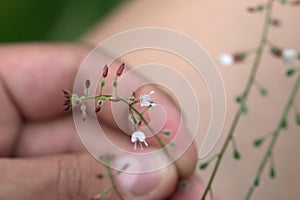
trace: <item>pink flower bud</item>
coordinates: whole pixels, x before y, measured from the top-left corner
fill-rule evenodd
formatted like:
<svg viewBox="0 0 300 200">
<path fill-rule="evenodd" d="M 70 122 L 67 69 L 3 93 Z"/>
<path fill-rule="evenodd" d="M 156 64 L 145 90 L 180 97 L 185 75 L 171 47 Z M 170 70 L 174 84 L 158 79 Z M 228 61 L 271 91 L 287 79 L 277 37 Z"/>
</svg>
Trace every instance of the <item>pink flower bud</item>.
<svg viewBox="0 0 300 200">
<path fill-rule="evenodd" d="M 101 106 L 97 106 L 95 109 L 95 113 L 97 113 L 101 110 Z"/>
<path fill-rule="evenodd" d="M 125 67 L 125 65 L 123 62 L 119 67 L 116 73 L 117 76 L 120 76 L 122 74 Z"/>
<path fill-rule="evenodd" d="M 103 78 L 107 77 L 108 73 L 108 67 L 106 64 L 103 69 L 102 76 L 103 77 L 105 77 Z"/>
<path fill-rule="evenodd" d="M 88 88 L 90 87 L 90 80 L 88 78 L 85 83 L 87 89 Z"/>
<path fill-rule="evenodd" d="M 249 13 L 253 13 L 257 10 L 253 7 L 248 7 L 247 10 Z"/>
</svg>

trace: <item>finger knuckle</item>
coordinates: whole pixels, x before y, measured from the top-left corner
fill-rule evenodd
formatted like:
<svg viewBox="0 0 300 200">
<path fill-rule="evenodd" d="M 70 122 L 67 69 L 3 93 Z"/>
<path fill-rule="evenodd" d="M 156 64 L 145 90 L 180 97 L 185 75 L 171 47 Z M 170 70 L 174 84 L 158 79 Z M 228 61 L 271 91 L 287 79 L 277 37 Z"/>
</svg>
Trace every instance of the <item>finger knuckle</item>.
<svg viewBox="0 0 300 200">
<path fill-rule="evenodd" d="M 84 194 L 83 185 L 82 187 L 83 175 L 82 168 L 80 167 L 80 163 L 79 159 L 73 159 L 66 157 L 62 157 L 64 158 L 59 159 L 57 163 L 58 172 L 57 175 L 56 182 L 58 194 L 59 199 L 66 200 L 75 200 L 84 199 L 86 198 Z"/>
</svg>

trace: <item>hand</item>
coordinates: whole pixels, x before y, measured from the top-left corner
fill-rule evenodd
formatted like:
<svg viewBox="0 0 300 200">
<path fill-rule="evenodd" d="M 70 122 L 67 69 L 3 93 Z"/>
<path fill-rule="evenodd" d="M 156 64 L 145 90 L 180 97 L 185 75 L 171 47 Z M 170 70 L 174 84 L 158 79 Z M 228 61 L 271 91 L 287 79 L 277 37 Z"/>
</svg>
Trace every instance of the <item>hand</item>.
<svg viewBox="0 0 300 200">
<path fill-rule="evenodd" d="M 107 187 L 110 183 L 108 179 L 98 180 L 97 174 L 107 173 L 103 166 L 85 151 L 76 134 L 71 115 L 64 112 L 62 107 L 63 97 L 60 90 L 72 87 L 77 68 L 90 49 L 77 45 L 61 44 L 27 44 L 25 45 L 10 45 L 0 47 L 0 58 L 1 62 L 0 71 L 0 175 L 0 199 L 32 199 L 59 199 L 89 199 Z M 121 192 L 135 194 L 138 199 L 164 199 L 173 194 L 173 199 L 200 199 L 201 183 L 194 177 L 188 178 L 193 172 L 196 161 L 196 148 L 193 144 L 184 155 L 172 165 L 158 171 L 148 174 L 134 175 L 125 173 L 117 176 L 117 184 Z M 185 191 L 181 189 L 175 190 L 178 184 L 178 180 L 187 178 L 190 188 Z M 125 184 L 124 178 L 136 179 L 134 184 Z M 175 107 L 169 107 L 168 112 L 176 113 Z M 107 199 L 118 199 L 113 192 Z M 176 128 L 176 117 L 171 121 Z"/>
</svg>

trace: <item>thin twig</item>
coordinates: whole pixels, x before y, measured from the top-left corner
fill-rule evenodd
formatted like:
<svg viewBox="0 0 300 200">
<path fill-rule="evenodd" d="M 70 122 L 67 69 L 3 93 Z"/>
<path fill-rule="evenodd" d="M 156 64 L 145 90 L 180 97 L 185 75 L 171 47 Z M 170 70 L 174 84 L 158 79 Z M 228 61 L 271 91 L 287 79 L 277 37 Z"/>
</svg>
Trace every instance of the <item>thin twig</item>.
<svg viewBox="0 0 300 200">
<path fill-rule="evenodd" d="M 282 119 L 286 119 L 291 109 L 295 99 L 300 86 L 300 74 L 299 74 L 296 82 L 291 93 L 284 110 L 281 117 L 280 121 L 277 126 L 276 130 L 275 130 L 269 145 L 259 166 L 257 170 L 256 176 L 255 177 L 259 179 L 266 165 L 268 160 L 272 154 L 273 149 L 280 134 L 282 129 L 282 124 L 281 126 Z M 256 186 L 252 185 L 249 188 L 249 189 L 245 198 L 245 200 L 249 200 L 251 197 L 254 191 L 255 187 Z"/>
<path fill-rule="evenodd" d="M 251 89 L 255 81 L 255 79 L 261 60 L 264 48 L 265 48 L 267 40 L 268 32 L 269 32 L 270 24 L 269 22 L 272 16 L 272 12 L 273 4 L 274 0 L 269 0 L 267 4 L 266 14 L 265 16 L 264 25 L 260 42 L 257 50 L 255 59 L 252 66 L 251 72 L 244 91 L 243 94 L 243 103 L 246 103 L 248 97 Z M 226 150 L 236 129 L 238 123 L 242 115 L 242 111 L 240 108 L 236 113 L 233 121 L 227 136 L 216 161 L 213 171 L 209 179 L 208 183 L 202 196 L 201 200 L 205 200 L 206 197 L 211 188 L 212 183 L 219 168 L 221 161 Z"/>
</svg>

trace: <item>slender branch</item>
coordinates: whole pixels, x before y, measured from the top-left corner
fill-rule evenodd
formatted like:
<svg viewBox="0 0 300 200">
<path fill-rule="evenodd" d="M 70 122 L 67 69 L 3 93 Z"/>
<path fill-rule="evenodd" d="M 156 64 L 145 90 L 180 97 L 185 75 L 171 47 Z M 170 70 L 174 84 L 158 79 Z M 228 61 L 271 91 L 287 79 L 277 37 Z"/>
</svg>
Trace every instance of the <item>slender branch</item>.
<svg viewBox="0 0 300 200">
<path fill-rule="evenodd" d="M 120 200 L 124 200 L 123 196 L 122 195 L 118 189 L 117 185 L 116 184 L 112 170 L 110 167 L 110 166 L 105 165 L 106 168 L 108 172 L 108 176 L 112 185 L 112 187 L 115 192 L 117 196 Z"/>
<path fill-rule="evenodd" d="M 128 105 L 130 108 L 131 109 L 136 113 L 146 126 L 152 134 L 160 146 L 161 147 L 162 147 L 164 152 L 165 152 L 167 156 L 170 156 L 169 152 L 164 147 L 165 145 L 161 139 L 161 138 L 158 137 L 153 129 L 149 124 L 147 120 L 144 118 L 142 113 L 141 113 L 133 106 L 124 99 L 122 98 L 120 98 L 120 102 L 121 101 Z"/>
<path fill-rule="evenodd" d="M 279 123 L 278 124 L 276 129 L 273 134 L 272 138 L 268 147 L 260 164 L 257 170 L 256 176 L 254 177 L 258 178 L 260 177 L 266 165 L 268 160 L 272 154 L 273 149 L 280 134 L 282 129 L 281 123 L 283 119 L 286 119 L 293 105 L 298 91 L 300 87 L 300 74 L 299 74 L 296 82 L 288 100 Z M 249 188 L 249 189 L 245 198 L 245 200 L 249 200 L 251 197 L 254 191 L 255 187 L 256 186 L 252 185 Z"/>
<path fill-rule="evenodd" d="M 257 50 L 255 59 L 252 66 L 251 72 L 244 91 L 243 94 L 243 103 L 247 103 L 246 102 L 250 93 L 250 91 L 255 81 L 255 79 L 261 60 L 264 48 L 265 48 L 267 40 L 270 24 L 269 22 L 271 18 L 272 14 L 273 4 L 274 0 L 269 0 L 267 4 L 268 5 L 266 11 L 261 39 Z M 211 188 L 212 183 L 219 168 L 221 161 L 226 150 L 230 142 L 235 131 L 242 114 L 242 110 L 240 108 L 236 113 L 233 121 L 227 136 L 216 161 L 214 168 L 211 175 L 208 183 L 202 196 L 201 200 L 205 200 L 206 197 Z"/>
</svg>

